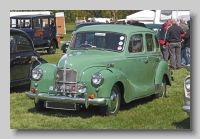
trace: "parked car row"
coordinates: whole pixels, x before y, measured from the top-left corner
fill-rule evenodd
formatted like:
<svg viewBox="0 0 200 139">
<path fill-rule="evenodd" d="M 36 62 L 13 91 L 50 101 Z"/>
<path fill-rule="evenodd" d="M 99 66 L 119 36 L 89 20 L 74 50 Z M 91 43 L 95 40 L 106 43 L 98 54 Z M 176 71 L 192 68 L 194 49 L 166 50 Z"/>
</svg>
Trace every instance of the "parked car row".
<svg viewBox="0 0 200 139">
<path fill-rule="evenodd" d="M 26 92 L 27 97 L 34 100 L 36 111 L 42 111 L 49 108 L 50 109 L 77 110 L 82 107 L 96 106 L 100 109 L 102 116 L 117 115 L 121 103 L 128 103 L 134 100 L 149 96 L 162 97 L 166 96 L 167 85 L 171 86 L 173 77 L 167 63 L 163 60 L 156 34 L 151 30 L 147 28 L 136 26 L 114 25 L 110 24 L 106 25 L 99 25 L 82 27 L 75 31 L 66 53 L 60 59 L 57 64 L 45 63 L 41 63 L 34 68 L 31 72 L 31 76 L 30 91 Z M 39 60 L 39 56 L 32 56 L 32 59 Z"/>
<path fill-rule="evenodd" d="M 10 31 L 10 86 L 12 87 L 21 85 L 26 84 L 30 84 L 30 78 L 32 77 L 31 73 L 34 68 L 38 65 L 42 63 L 46 63 L 48 62 L 45 60 L 34 50 L 34 46 L 32 41 L 28 34 L 21 30 L 11 28 Z M 38 59 L 38 61 L 32 61 L 31 56 L 39 58 Z"/>
<path fill-rule="evenodd" d="M 32 15 L 21 15 L 11 16 L 10 19 L 10 28 L 13 28 L 22 30 L 27 33 L 33 42 L 35 51 L 36 50 L 46 50 L 48 54 L 53 54 L 56 52 L 56 48 L 58 48 L 58 42 L 56 34 L 56 19 L 55 15 L 48 15 L 38 14 L 34 14 Z"/>
</svg>

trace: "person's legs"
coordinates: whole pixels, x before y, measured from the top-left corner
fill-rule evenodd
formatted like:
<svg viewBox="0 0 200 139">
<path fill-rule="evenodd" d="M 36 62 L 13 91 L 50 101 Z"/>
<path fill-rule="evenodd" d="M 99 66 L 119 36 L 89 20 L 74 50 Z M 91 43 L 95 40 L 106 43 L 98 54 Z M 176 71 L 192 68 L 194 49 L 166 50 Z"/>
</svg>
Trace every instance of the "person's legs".
<svg viewBox="0 0 200 139">
<path fill-rule="evenodd" d="M 163 47 L 162 50 L 164 60 L 168 63 L 169 51 L 169 46 L 161 46 Z"/>
<path fill-rule="evenodd" d="M 184 54 L 186 51 L 185 47 L 184 49 L 181 49 L 181 66 L 184 66 L 186 61 L 185 62 Z"/>
<path fill-rule="evenodd" d="M 176 62 L 176 69 L 182 68 L 181 67 L 181 42 L 177 42 L 179 43 L 176 43 L 175 48 Z"/>
<path fill-rule="evenodd" d="M 176 69 L 175 56 L 175 43 L 169 43 L 169 52 L 170 60 L 170 64 L 171 68 Z"/>
<path fill-rule="evenodd" d="M 188 58 L 186 54 L 186 48 L 184 48 L 184 51 L 182 57 L 184 58 L 185 62 L 186 65 L 190 63 L 189 62 Z"/>
<path fill-rule="evenodd" d="M 190 48 L 186 47 L 186 55 L 188 59 L 188 64 L 190 64 Z"/>
</svg>

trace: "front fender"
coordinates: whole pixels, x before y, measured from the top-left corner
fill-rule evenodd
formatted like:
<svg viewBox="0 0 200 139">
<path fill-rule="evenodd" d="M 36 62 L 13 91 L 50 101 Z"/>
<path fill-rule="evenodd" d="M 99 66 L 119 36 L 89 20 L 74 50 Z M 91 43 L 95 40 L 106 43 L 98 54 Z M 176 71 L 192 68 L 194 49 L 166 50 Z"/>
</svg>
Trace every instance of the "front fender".
<svg viewBox="0 0 200 139">
<path fill-rule="evenodd" d="M 56 65 L 48 63 L 43 64 L 36 66 L 40 68 L 41 70 L 42 68 L 43 73 L 42 78 L 38 81 L 33 80 L 35 79 L 31 79 L 31 83 L 30 87 L 32 88 L 36 88 L 35 83 L 37 83 L 38 84 L 37 89 L 41 92 L 46 93 L 44 92 L 48 92 L 49 86 L 55 86 L 55 79 L 56 81 L 55 75 L 56 69 Z"/>
<path fill-rule="evenodd" d="M 167 63 L 163 60 L 163 61 L 160 62 L 157 68 L 155 78 L 155 84 L 161 84 L 162 82 L 163 77 L 164 75 L 167 79 L 167 85 L 170 85 L 171 87 L 171 72 Z"/>
<path fill-rule="evenodd" d="M 125 100 L 127 103 L 128 101 L 129 84 L 125 75 L 119 70 L 114 68 L 106 69 L 102 69 L 102 67 L 92 67 L 94 68 L 89 68 L 83 72 L 80 82 L 84 82 L 87 86 L 87 93 L 89 94 L 93 93 L 99 98 L 109 98 L 110 96 L 111 90 L 114 85 L 114 84 L 119 83 L 121 88 L 124 92 L 122 92 Z M 92 75 L 96 73 L 96 72 L 100 72 L 103 76 L 104 77 L 104 81 L 103 84 L 97 87 L 92 85 Z"/>
</svg>

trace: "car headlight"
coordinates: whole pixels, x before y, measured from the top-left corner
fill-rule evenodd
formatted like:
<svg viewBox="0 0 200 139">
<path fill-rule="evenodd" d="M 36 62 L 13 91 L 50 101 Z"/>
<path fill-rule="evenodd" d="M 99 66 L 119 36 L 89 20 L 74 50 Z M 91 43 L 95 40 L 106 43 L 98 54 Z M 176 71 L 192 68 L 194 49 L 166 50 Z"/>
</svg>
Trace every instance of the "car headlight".
<svg viewBox="0 0 200 139">
<path fill-rule="evenodd" d="M 95 73 L 92 77 L 92 81 L 93 85 L 98 86 L 99 86 L 103 83 L 104 79 L 103 75 L 102 74 L 98 72 L 99 73 Z"/>
<path fill-rule="evenodd" d="M 185 88 L 188 90 L 186 91 L 190 91 L 190 78 L 187 78 L 185 81 Z"/>
<path fill-rule="evenodd" d="M 32 77 L 34 80 L 38 80 L 41 79 L 43 72 L 40 68 L 34 68 L 32 71 Z"/>
<path fill-rule="evenodd" d="M 79 83 L 77 84 L 78 92 L 83 93 L 85 93 L 87 89 L 86 85 L 83 83 Z"/>
</svg>

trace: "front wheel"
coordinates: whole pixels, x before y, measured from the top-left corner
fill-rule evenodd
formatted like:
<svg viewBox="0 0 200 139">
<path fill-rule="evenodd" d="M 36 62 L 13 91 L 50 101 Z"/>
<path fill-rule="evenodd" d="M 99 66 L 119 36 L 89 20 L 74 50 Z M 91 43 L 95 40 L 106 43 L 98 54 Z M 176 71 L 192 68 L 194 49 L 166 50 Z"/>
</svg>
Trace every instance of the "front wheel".
<svg viewBox="0 0 200 139">
<path fill-rule="evenodd" d="M 46 108 L 44 106 L 44 101 L 39 101 L 36 103 L 35 104 L 35 100 L 34 102 L 36 111 L 41 112 L 46 110 Z"/>
<path fill-rule="evenodd" d="M 120 107 L 121 97 L 120 90 L 118 86 L 116 85 L 114 85 L 111 91 L 110 99 L 111 107 L 107 106 L 109 105 L 105 106 L 100 106 L 100 111 L 103 116 L 107 116 L 111 115 L 113 116 L 117 115 L 118 112 Z"/>
<path fill-rule="evenodd" d="M 52 40 L 50 45 L 48 49 L 47 48 L 47 53 L 50 54 L 55 54 L 56 50 L 56 42 L 53 40 Z"/>
</svg>

